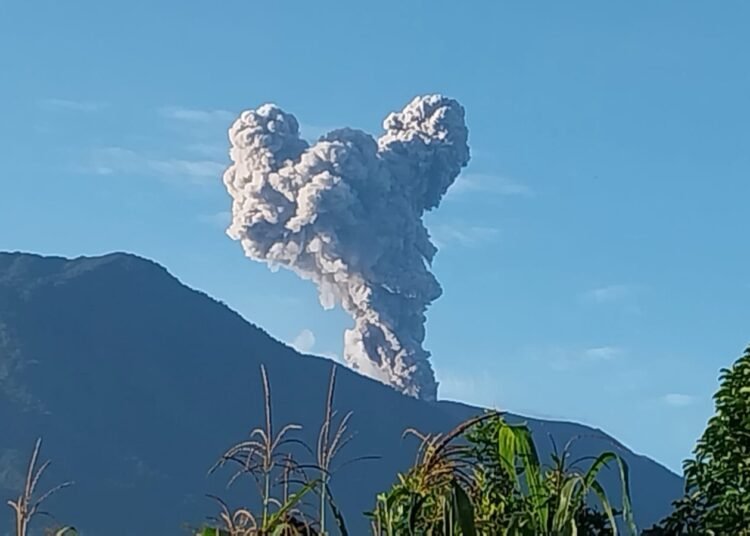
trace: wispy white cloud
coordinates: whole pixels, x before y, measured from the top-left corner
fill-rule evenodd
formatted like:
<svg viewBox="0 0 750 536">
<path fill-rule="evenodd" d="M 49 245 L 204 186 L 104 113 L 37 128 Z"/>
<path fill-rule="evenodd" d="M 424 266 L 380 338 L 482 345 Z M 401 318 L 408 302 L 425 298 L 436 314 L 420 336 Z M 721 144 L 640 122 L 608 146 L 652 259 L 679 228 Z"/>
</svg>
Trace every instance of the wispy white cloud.
<svg viewBox="0 0 750 536">
<path fill-rule="evenodd" d="M 638 314 L 641 310 L 638 301 L 638 288 L 632 285 L 618 284 L 612 284 L 591 289 L 583 293 L 581 296 L 582 301 L 589 304 L 615 306 L 629 313 Z"/>
<path fill-rule="evenodd" d="M 209 160 L 196 160 L 172 158 L 163 160 L 154 159 L 148 160 L 149 167 L 159 174 L 173 176 L 182 176 L 196 180 L 211 179 L 219 179 L 222 175 L 225 169 L 226 165 L 220 162 Z"/>
<path fill-rule="evenodd" d="M 477 370 L 475 374 L 467 375 L 454 371 L 445 371 L 439 375 L 439 398 L 445 400 L 451 400 L 480 405 L 490 408 L 501 409 L 497 407 L 498 401 L 496 394 L 500 391 L 499 386 L 492 375 Z"/>
<path fill-rule="evenodd" d="M 441 224 L 430 226 L 429 231 L 434 243 L 439 249 L 453 245 L 464 247 L 476 247 L 496 241 L 499 238 L 500 230 L 496 228 L 488 226 L 472 225 L 465 225 L 458 223 Z"/>
<path fill-rule="evenodd" d="M 475 370 L 468 374 L 464 372 L 453 370 L 449 371 L 441 370 L 438 375 L 439 384 L 438 391 L 438 398 L 442 400 L 452 400 L 500 411 L 509 411 L 521 415 L 552 420 L 564 420 L 566 416 L 545 411 L 541 411 L 538 407 L 528 407 L 519 402 L 526 399 L 517 385 L 511 384 L 504 385 L 501 379 L 504 375 L 495 373 L 489 370 Z"/>
<path fill-rule="evenodd" d="M 183 124 L 191 124 L 203 126 L 219 125 L 223 127 L 227 127 L 238 117 L 239 113 L 224 109 L 205 109 L 176 106 L 164 106 L 157 110 L 159 115 L 164 118 L 171 121 L 179 122 Z M 315 141 L 321 136 L 335 129 L 335 127 L 306 123 L 299 123 L 300 137 L 309 141 Z"/>
<path fill-rule="evenodd" d="M 181 121 L 197 123 L 229 123 L 235 118 L 235 114 L 230 111 L 222 109 L 198 109 L 173 106 L 161 107 L 158 111 L 160 115 L 167 119 Z"/>
<path fill-rule="evenodd" d="M 519 196 L 532 197 L 534 193 L 530 186 L 511 178 L 501 175 L 470 173 L 465 173 L 460 175 L 448 191 L 446 199 L 452 198 L 467 194 L 479 194 L 497 196 Z"/>
<path fill-rule="evenodd" d="M 204 214 L 197 217 L 199 221 L 219 228 L 226 229 L 231 221 L 231 213 L 228 211 L 221 211 L 211 214 Z"/>
<path fill-rule="evenodd" d="M 229 150 L 229 141 L 225 143 L 214 143 L 202 142 L 188 143 L 185 147 L 186 150 L 192 154 L 214 158 L 225 158 Z"/>
<path fill-rule="evenodd" d="M 338 353 L 334 352 L 322 351 L 315 351 L 315 355 L 316 355 L 327 358 L 339 363 L 344 363 L 341 357 Z"/>
<path fill-rule="evenodd" d="M 445 399 L 461 401 L 467 401 L 471 395 L 476 396 L 477 392 L 477 379 L 469 376 L 460 376 L 453 374 L 444 374 L 440 376 L 439 387 L 440 399 Z"/>
<path fill-rule="evenodd" d="M 93 150 L 88 162 L 84 167 L 86 171 L 99 175 L 111 175 L 120 172 L 130 172 L 139 167 L 135 164 L 142 162 L 142 157 L 134 151 L 120 147 L 112 146 Z"/>
<path fill-rule="evenodd" d="M 670 393 L 661 397 L 661 400 L 666 404 L 673 407 L 685 407 L 690 405 L 694 403 L 696 397 L 681 393 Z"/>
<path fill-rule="evenodd" d="M 612 346 L 600 346 L 598 347 L 594 347 L 584 350 L 583 355 L 586 359 L 593 361 L 611 361 L 622 357 L 625 353 L 623 348 Z"/>
<path fill-rule="evenodd" d="M 290 344 L 294 348 L 301 353 L 308 353 L 312 350 L 315 345 L 316 339 L 314 333 L 309 329 L 305 328 L 294 338 Z"/>
<path fill-rule="evenodd" d="M 169 158 L 154 157 L 129 149 L 115 146 L 98 149 L 93 152 L 87 166 L 84 166 L 86 170 L 92 173 L 102 175 L 110 175 L 118 173 L 133 173 L 173 179 L 183 179 L 195 183 L 201 183 L 211 180 L 218 180 L 223 174 L 226 164 L 221 162 L 207 159 Z"/>
<path fill-rule="evenodd" d="M 585 293 L 585 297 L 594 302 L 599 303 L 607 303 L 618 302 L 631 297 L 633 293 L 633 290 L 630 286 L 617 284 L 599 287 L 590 290 Z"/>
<path fill-rule="evenodd" d="M 339 363 L 343 363 L 341 356 L 336 352 L 316 350 L 315 347 L 318 342 L 313 331 L 307 328 L 300 331 L 289 344 L 297 351 L 303 354 L 311 354 L 327 358 Z"/>
<path fill-rule="evenodd" d="M 550 344 L 546 345 L 534 346 L 524 349 L 521 353 L 521 358 L 525 360 L 532 360 L 555 371 L 569 371 L 598 366 L 611 366 L 615 363 L 621 361 L 623 357 L 627 355 L 627 350 L 621 347 L 609 345 L 586 347 L 557 344 Z"/>
<path fill-rule="evenodd" d="M 99 111 L 107 107 L 109 105 L 104 102 L 80 100 L 75 100 L 56 98 L 49 98 L 39 101 L 39 106 L 48 110 L 90 113 Z"/>
</svg>

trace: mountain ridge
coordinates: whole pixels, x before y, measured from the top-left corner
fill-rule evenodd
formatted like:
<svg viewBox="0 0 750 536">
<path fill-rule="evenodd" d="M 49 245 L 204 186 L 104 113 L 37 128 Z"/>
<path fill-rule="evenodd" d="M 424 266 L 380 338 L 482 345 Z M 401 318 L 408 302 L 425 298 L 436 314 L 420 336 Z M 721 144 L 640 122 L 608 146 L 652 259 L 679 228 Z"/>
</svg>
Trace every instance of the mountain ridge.
<svg viewBox="0 0 750 536">
<path fill-rule="evenodd" d="M 262 363 L 268 368 L 277 422 L 302 422 L 307 442 L 321 415 L 326 381 L 333 362 L 318 356 L 303 356 L 206 293 L 189 288 L 160 264 L 127 252 L 71 259 L 16 252 L 0 254 L 0 415 L 13 432 L 0 439 L 0 491 L 11 491 L 7 476 L 29 450 L 37 434 L 45 435 L 45 457 L 53 458 L 62 479 L 76 479 L 76 488 L 53 499 L 50 509 L 95 535 L 117 511 L 112 502 L 130 505 L 133 517 L 169 533 L 176 533 L 180 521 L 198 523 L 214 507 L 199 496 L 210 491 L 227 496 L 222 478 L 205 479 L 205 472 L 223 450 L 260 422 L 261 398 L 257 367 Z M 383 385 L 338 365 L 337 408 L 354 411 L 352 427 L 360 431 L 346 457 L 380 454 L 381 460 L 350 467 L 333 481 L 351 528 L 363 530 L 357 515 L 374 504 L 375 491 L 384 490 L 413 459 L 413 447 L 400 440 L 404 429 L 411 426 L 429 432 L 444 431 L 482 410 L 456 401 L 423 402 L 406 397 Z M 634 453 L 598 429 L 564 421 L 550 421 L 510 415 L 510 419 L 529 421 L 543 455 L 548 452 L 547 433 L 563 444 L 575 435 L 585 435 L 586 446 L 576 445 L 579 454 L 617 448 L 631 464 L 634 509 L 640 526 L 650 525 L 669 510 L 669 502 L 681 492 L 681 478 L 645 456 Z M 81 505 L 98 503 L 98 514 Z M 230 494 L 238 502 L 246 495 Z"/>
</svg>

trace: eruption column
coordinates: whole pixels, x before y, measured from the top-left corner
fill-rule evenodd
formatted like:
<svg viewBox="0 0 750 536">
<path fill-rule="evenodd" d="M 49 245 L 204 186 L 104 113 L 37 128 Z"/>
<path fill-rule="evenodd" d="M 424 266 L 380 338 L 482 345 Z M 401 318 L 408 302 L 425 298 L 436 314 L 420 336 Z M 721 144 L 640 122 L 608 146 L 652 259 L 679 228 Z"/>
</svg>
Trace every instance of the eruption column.
<svg viewBox="0 0 750 536">
<path fill-rule="evenodd" d="M 224 182 L 232 200 L 232 222 L 226 233 L 241 244 L 247 256 L 273 267 L 282 266 L 317 284 L 321 305 L 327 309 L 339 304 L 354 318 L 354 327 L 346 331 L 344 356 L 350 366 L 409 395 L 428 400 L 436 399 L 437 385 L 427 351 L 423 348 L 426 307 L 442 294 L 441 287 L 429 268 L 436 251 L 422 220 L 424 213 L 435 208 L 469 159 L 468 132 L 460 103 L 437 94 L 414 98 L 402 111 L 390 114 L 383 123 L 385 132 L 376 140 L 366 132 L 345 128 L 329 132 L 312 145 L 301 139 L 297 119 L 271 103 L 242 113 L 229 130 L 231 164 L 224 174 Z"/>
</svg>

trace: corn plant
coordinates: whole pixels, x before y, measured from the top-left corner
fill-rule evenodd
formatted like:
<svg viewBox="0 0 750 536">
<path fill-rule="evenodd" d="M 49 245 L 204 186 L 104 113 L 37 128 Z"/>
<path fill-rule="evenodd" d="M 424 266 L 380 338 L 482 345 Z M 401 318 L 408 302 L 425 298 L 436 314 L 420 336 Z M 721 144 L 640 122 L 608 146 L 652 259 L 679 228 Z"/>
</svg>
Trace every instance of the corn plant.
<svg viewBox="0 0 750 536">
<path fill-rule="evenodd" d="M 628 468 L 625 462 L 613 452 L 605 452 L 596 457 L 586 472 L 574 470 L 566 465 L 567 446 L 562 456 L 553 457 L 555 464 L 552 469 L 545 472 L 540 463 L 530 431 L 526 425 L 511 425 L 498 418 L 492 423 L 496 428 L 497 458 L 513 485 L 515 495 L 525 499 L 520 503 L 524 506 L 511 514 L 509 524 L 504 534 L 537 536 L 550 535 L 575 536 L 578 532 L 581 514 L 587 508 L 586 503 L 591 494 L 596 497 L 607 519 L 611 533 L 616 536 L 618 532 L 614 511 L 603 487 L 597 480 L 599 472 L 611 462 L 618 466 L 622 488 L 622 509 L 628 531 L 636 535 L 629 498 Z"/>
<path fill-rule="evenodd" d="M 413 535 L 438 536 L 458 534 L 473 536 L 476 532 L 474 505 L 471 496 L 476 488 L 475 473 L 475 461 L 471 454 L 471 446 L 456 441 L 468 430 L 484 420 L 490 418 L 489 414 L 466 421 L 447 434 L 423 434 L 413 429 L 406 430 L 405 435 L 414 435 L 420 440 L 415 463 L 408 472 L 398 475 L 398 481 L 388 492 L 378 495 L 374 511 L 369 513 L 373 533 L 379 536 Z"/>
<path fill-rule="evenodd" d="M 378 495 L 375 508 L 371 515 L 373 533 L 379 536 L 423 535 L 428 536 L 575 536 L 580 526 L 602 526 L 603 533 L 617 535 L 616 515 L 597 477 L 602 468 L 613 462 L 619 466 L 623 500 L 622 511 L 629 531 L 635 535 L 630 506 L 627 465 L 614 453 L 606 452 L 595 458 L 587 471 L 578 471 L 568 464 L 568 448 L 560 455 L 553 456 L 554 466 L 547 471 L 541 466 L 528 426 L 507 424 L 498 413 L 489 413 L 463 423 L 446 435 L 424 435 L 409 431 L 421 439 L 416 462 L 410 470 L 398 476 L 398 481 L 388 492 Z M 601 517 L 586 504 L 590 496 L 597 497 L 603 511 Z"/>
<path fill-rule="evenodd" d="M 326 512 L 330 508 L 341 536 L 347 536 L 348 534 L 343 516 L 336 504 L 330 485 L 330 481 L 337 468 L 333 467 L 333 461 L 342 449 L 353 439 L 353 435 L 347 433 L 348 424 L 353 412 L 347 412 L 335 425 L 337 413 L 334 409 L 334 398 L 336 378 L 336 366 L 332 365 L 327 392 L 322 423 L 319 431 L 316 449 L 316 468 L 320 475 L 319 504 L 319 522 L 321 535 L 327 535 Z M 361 457 L 356 460 L 366 459 Z"/>
<path fill-rule="evenodd" d="M 36 515 L 50 515 L 39 509 L 46 500 L 58 491 L 72 485 L 72 482 L 65 482 L 54 487 L 42 494 L 37 499 L 35 495 L 38 484 L 45 471 L 52 461 L 46 461 L 37 467 L 42 441 L 40 437 L 36 443 L 31 456 L 27 471 L 23 490 L 15 501 L 9 499 L 8 504 L 15 512 L 16 524 L 16 536 L 27 536 L 29 524 Z M 73 531 L 72 527 L 65 527 L 55 533 L 60 535 L 67 534 Z"/>
<path fill-rule="evenodd" d="M 256 428 L 251 432 L 249 439 L 238 443 L 229 448 L 209 472 L 231 462 L 240 467 L 229 480 L 228 487 L 241 476 L 250 475 L 258 487 L 262 511 L 257 515 L 245 508 L 230 511 L 226 504 L 218 498 L 211 496 L 221 504 L 220 519 L 225 528 L 205 528 L 203 534 L 226 534 L 230 536 L 308 536 L 317 535 L 312 522 L 305 521 L 305 515 L 298 509 L 304 497 L 319 484 L 319 480 L 308 480 L 301 467 L 285 447 L 298 441 L 289 437 L 290 433 L 302 429 L 299 425 L 289 423 L 276 432 L 273 427 L 271 389 L 265 367 L 261 365 L 264 407 L 264 426 Z M 279 482 L 278 472 L 283 489 L 283 501 L 274 497 L 274 489 Z M 289 483 L 299 484 L 299 489 L 289 494 Z"/>
</svg>

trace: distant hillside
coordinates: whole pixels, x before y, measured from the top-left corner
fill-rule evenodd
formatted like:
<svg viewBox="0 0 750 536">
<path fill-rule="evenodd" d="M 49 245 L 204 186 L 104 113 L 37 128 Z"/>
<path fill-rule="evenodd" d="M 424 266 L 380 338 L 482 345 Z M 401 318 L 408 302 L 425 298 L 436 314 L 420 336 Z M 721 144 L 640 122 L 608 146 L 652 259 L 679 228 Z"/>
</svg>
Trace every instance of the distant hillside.
<svg viewBox="0 0 750 536">
<path fill-rule="evenodd" d="M 298 354 L 216 300 L 186 287 L 156 263 L 126 253 L 72 260 L 17 253 L 0 253 L 0 488 L 0 499 L 14 494 L 35 437 L 44 436 L 43 454 L 54 459 L 46 483 L 74 479 L 75 486 L 54 497 L 47 506 L 62 521 L 75 524 L 87 535 L 131 535 L 134 524 L 148 534 L 179 534 L 184 522 L 198 523 L 216 510 L 204 493 L 218 493 L 237 505 L 251 492 L 250 483 L 241 483 L 233 494 L 226 491 L 227 472 L 207 477 L 206 472 L 224 449 L 261 423 L 262 401 L 258 366 L 265 362 L 271 379 L 276 423 L 294 422 L 303 425 L 306 439 L 312 443 L 320 423 L 331 361 Z M 367 533 L 361 513 L 371 508 L 376 492 L 386 489 L 399 471 L 414 461 L 414 441 L 401 439 L 404 429 L 412 426 L 424 431 L 445 431 L 481 410 L 450 402 L 427 403 L 411 399 L 342 367 L 339 371 L 336 405 L 341 411 L 353 410 L 352 427 L 358 434 L 341 459 L 376 453 L 381 459 L 350 465 L 335 475 L 334 489 L 354 535 Z M 681 494 L 681 479 L 651 459 L 631 453 L 600 432 L 577 424 L 528 419 L 544 456 L 553 436 L 559 446 L 575 436 L 586 436 L 575 443 L 575 455 L 585 455 L 615 448 L 629 462 L 636 519 L 640 526 L 650 525 L 669 510 L 670 501 Z M 0 509 L 0 527 L 10 527 L 10 508 Z M 617 497 L 617 487 L 611 480 L 612 495 Z"/>
</svg>

